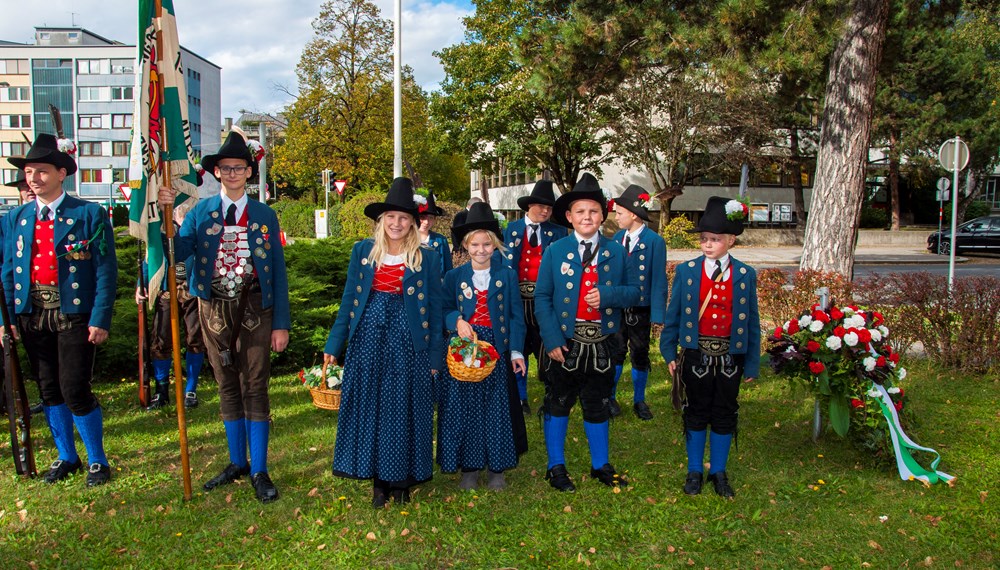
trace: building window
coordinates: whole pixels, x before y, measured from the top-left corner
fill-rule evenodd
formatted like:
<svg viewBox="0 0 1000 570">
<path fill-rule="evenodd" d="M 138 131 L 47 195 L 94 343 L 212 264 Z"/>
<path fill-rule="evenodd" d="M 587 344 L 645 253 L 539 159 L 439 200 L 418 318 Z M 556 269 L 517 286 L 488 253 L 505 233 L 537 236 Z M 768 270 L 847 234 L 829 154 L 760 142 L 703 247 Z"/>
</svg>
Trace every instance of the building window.
<svg viewBox="0 0 1000 570">
<path fill-rule="evenodd" d="M 29 87 L 8 87 L 6 88 L 0 89 L 0 102 L 27 101 L 29 100 Z"/>
<path fill-rule="evenodd" d="M 21 142 L 4 142 L 0 147 L 0 156 L 19 157 L 26 155 L 28 148 L 27 143 Z"/>
<path fill-rule="evenodd" d="M 133 95 L 134 87 L 111 87 L 111 99 L 114 101 L 129 101 L 133 100 Z"/>
<path fill-rule="evenodd" d="M 20 171 L 13 169 L 2 169 L 2 176 L 0 176 L 0 180 L 2 180 L 2 183 L 5 184 L 9 182 L 13 182 L 17 177 Z"/>
<path fill-rule="evenodd" d="M 112 117 L 112 128 L 118 129 L 127 128 L 131 128 L 133 124 L 133 115 L 129 114 L 113 114 Z"/>
<path fill-rule="evenodd" d="M 98 129 L 102 128 L 102 115 L 81 115 L 79 118 L 79 129 Z"/>
<path fill-rule="evenodd" d="M 102 169 L 79 169 L 81 183 L 102 183 Z"/>
<path fill-rule="evenodd" d="M 121 59 L 111 59 L 111 74 L 133 74 L 135 62 L 133 60 Z"/>
<path fill-rule="evenodd" d="M 31 115 L 2 115 L 0 118 L 0 128 L 7 129 L 27 129 L 31 128 Z"/>
<path fill-rule="evenodd" d="M 112 141 L 112 156 L 128 156 L 130 148 L 129 142 L 125 141 Z"/>
<path fill-rule="evenodd" d="M 100 142 L 80 142 L 79 147 L 81 156 L 103 156 L 103 144 Z"/>
<path fill-rule="evenodd" d="M 127 181 L 127 168 L 116 168 L 112 170 L 112 183 L 122 183 Z"/>
<path fill-rule="evenodd" d="M 80 87 L 78 90 L 78 99 L 82 102 L 103 101 L 107 101 L 107 95 L 105 89 L 107 88 L 95 87 Z"/>
<path fill-rule="evenodd" d="M 77 61 L 77 72 L 82 75 L 89 74 L 101 74 L 101 66 L 102 60 L 96 59 L 81 59 Z"/>
<path fill-rule="evenodd" d="M 33 59 L 32 64 L 34 68 L 73 68 L 72 60 L 68 59 Z"/>
<path fill-rule="evenodd" d="M 0 60 L 0 74 L 17 75 L 27 75 L 29 72 L 28 60 L 8 59 L 6 60 Z"/>
</svg>

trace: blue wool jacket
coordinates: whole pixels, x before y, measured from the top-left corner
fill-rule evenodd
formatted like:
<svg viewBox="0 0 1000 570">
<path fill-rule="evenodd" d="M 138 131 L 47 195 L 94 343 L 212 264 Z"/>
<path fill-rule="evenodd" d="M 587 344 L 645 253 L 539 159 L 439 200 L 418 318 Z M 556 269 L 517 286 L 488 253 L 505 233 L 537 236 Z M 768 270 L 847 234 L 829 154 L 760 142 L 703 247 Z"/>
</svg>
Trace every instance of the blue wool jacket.
<svg viewBox="0 0 1000 570">
<path fill-rule="evenodd" d="M 504 242 L 508 250 L 506 254 L 508 265 L 517 271 L 519 266 L 522 246 L 522 242 L 527 240 L 527 219 L 523 218 L 509 223 L 504 234 Z M 544 252 L 551 244 L 568 235 L 569 229 L 549 221 L 540 224 L 540 243 Z"/>
<path fill-rule="evenodd" d="M 666 246 L 664 240 L 654 231 L 648 228 L 644 228 L 639 235 L 639 243 L 634 245 L 628 257 L 630 272 L 638 281 L 640 293 L 639 301 L 636 306 L 643 307 L 651 307 L 651 323 L 664 323 L 667 295 L 666 254 Z M 611 240 L 621 244 L 625 238 L 625 230 L 619 230 Z"/>
<path fill-rule="evenodd" d="M 118 268 L 112 228 L 105 209 L 97 204 L 66 195 L 55 212 L 54 227 L 54 247 L 58 260 L 58 285 L 60 293 L 60 311 L 66 314 L 90 314 L 89 325 L 110 331 L 112 312 L 117 289 Z M 30 314 L 33 306 L 29 300 L 31 252 L 37 215 L 36 201 L 31 201 L 11 211 L 4 220 L 3 284 L 11 314 Z M 85 255 L 89 254 L 89 259 L 72 259 L 67 254 L 70 248 Z"/>
<path fill-rule="evenodd" d="M 272 330 L 289 330 L 291 326 L 288 285 L 288 280 L 277 217 L 273 210 L 265 204 L 252 199 L 247 201 L 247 235 L 253 264 L 261 289 L 263 309 L 272 308 Z M 194 296 L 207 300 L 211 298 L 211 284 L 224 226 L 221 196 L 217 195 L 200 201 L 185 217 L 184 223 L 174 239 L 175 259 L 187 259 L 193 255 L 193 264 L 189 261 L 186 266 L 190 293 Z"/>
<path fill-rule="evenodd" d="M 686 349 L 698 349 L 698 315 L 700 308 L 700 294 L 701 280 L 704 273 L 705 256 L 677 265 L 666 313 L 666 321 L 660 337 L 660 350 L 667 364 L 676 360 L 679 346 Z M 759 374 L 761 339 L 757 295 L 757 283 L 755 270 L 730 255 L 733 287 L 733 317 L 730 341 L 730 354 L 745 354 L 744 377 L 756 378 Z"/>
<path fill-rule="evenodd" d="M 429 240 L 428 247 L 434 250 L 438 255 L 440 259 L 440 273 L 443 277 L 449 271 L 453 269 L 451 251 L 447 239 L 444 235 L 431 231 L 429 234 Z"/>
<path fill-rule="evenodd" d="M 554 243 L 544 251 L 535 290 L 535 313 L 546 352 L 564 345 L 573 335 L 577 311 L 581 278 L 584 270 L 577 241 L 570 235 Z M 601 235 L 597 254 L 598 264 L 598 289 L 601 298 L 602 330 L 606 335 L 620 331 L 621 309 L 633 306 L 638 302 L 639 294 L 638 280 L 628 272 L 627 256 L 622 246 Z"/>
<path fill-rule="evenodd" d="M 489 286 L 487 294 L 487 304 L 490 315 L 494 338 L 494 345 L 500 353 L 513 351 L 522 352 L 526 333 L 522 302 L 519 291 L 517 274 L 499 257 L 494 256 L 491 261 Z M 468 322 L 475 313 L 476 301 L 472 263 L 467 263 L 445 274 L 444 303 L 445 325 L 448 330 L 455 332 L 459 316 Z"/>
<path fill-rule="evenodd" d="M 443 290 L 441 285 L 440 262 L 435 252 L 425 246 L 422 250 L 423 259 L 420 271 L 416 272 L 406 267 L 403 279 L 404 304 L 411 337 L 415 351 L 428 350 L 431 368 L 441 370 L 444 364 L 444 343 L 443 334 L 444 326 L 442 312 Z M 367 260 L 375 241 L 369 238 L 356 243 L 352 250 L 347 276 L 347 280 L 337 317 L 329 333 L 324 352 L 342 360 L 344 348 L 354 335 L 363 314 L 373 286 L 375 269 Z"/>
</svg>

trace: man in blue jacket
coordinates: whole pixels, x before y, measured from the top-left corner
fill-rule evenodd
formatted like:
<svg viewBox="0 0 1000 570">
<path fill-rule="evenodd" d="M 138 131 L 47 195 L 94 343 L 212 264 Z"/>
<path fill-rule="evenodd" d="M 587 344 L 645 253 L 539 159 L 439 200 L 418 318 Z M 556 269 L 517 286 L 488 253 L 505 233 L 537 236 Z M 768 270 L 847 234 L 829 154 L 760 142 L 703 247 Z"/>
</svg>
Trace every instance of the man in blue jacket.
<svg viewBox="0 0 1000 570">
<path fill-rule="evenodd" d="M 8 160 L 22 170 L 35 198 L 11 212 L 6 221 L 2 276 L 10 313 L 16 317 L 33 376 L 37 379 L 44 412 L 59 455 L 44 477 L 45 482 L 54 483 L 83 468 L 74 443 L 73 426 L 78 430 L 88 455 L 87 485 L 93 487 L 110 481 L 110 470 L 103 444 L 103 413 L 91 385 L 96 347 L 108 338 L 117 284 L 117 262 L 112 229 L 106 211 L 100 206 L 68 195 L 62 191 L 62 182 L 78 168 L 71 156 L 60 149 L 60 142 L 52 135 L 40 133 L 25 157 Z"/>
<path fill-rule="evenodd" d="M 535 291 L 535 315 L 540 328 L 546 358 L 543 364 L 549 376 L 544 403 L 544 430 L 548 459 L 546 478 L 554 488 L 564 492 L 576 491 L 565 465 L 564 449 L 570 411 L 579 397 L 592 463 L 590 476 L 609 486 L 625 486 L 629 482 L 617 473 L 609 461 L 609 405 L 614 379 L 613 357 L 616 350 L 615 333 L 620 330 L 622 309 L 636 305 L 640 292 L 628 271 L 627 255 L 622 246 L 600 234 L 600 226 L 607 214 L 605 197 L 596 179 L 591 174 L 584 174 L 571 191 L 557 198 L 553 211 L 553 218 L 572 227 L 573 233 L 550 246 L 543 255 Z"/>
<path fill-rule="evenodd" d="M 205 483 L 204 490 L 231 483 L 249 473 L 258 501 L 269 502 L 278 499 L 278 492 L 267 471 L 270 412 L 268 389 L 270 374 L 270 351 L 281 352 L 287 347 L 290 318 L 287 277 L 277 217 L 267 205 L 248 198 L 245 190 L 247 181 L 257 174 L 258 162 L 240 133 L 232 132 L 216 155 L 205 156 L 201 164 L 223 184 L 221 194 L 202 200 L 187 214 L 175 242 L 175 259 L 185 259 L 193 254 L 194 265 L 188 268 L 191 294 L 199 299 L 199 312 L 208 358 L 219 386 L 220 409 L 227 437 L 230 461 L 220 474 Z M 159 204 L 171 207 L 176 193 L 171 188 L 160 190 Z"/>
</svg>

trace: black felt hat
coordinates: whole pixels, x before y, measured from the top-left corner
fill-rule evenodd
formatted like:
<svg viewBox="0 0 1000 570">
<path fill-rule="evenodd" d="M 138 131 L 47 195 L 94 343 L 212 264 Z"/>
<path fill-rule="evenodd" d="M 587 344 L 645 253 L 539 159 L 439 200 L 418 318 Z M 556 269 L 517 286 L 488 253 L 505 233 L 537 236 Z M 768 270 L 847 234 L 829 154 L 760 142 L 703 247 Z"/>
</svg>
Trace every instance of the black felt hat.
<svg viewBox="0 0 1000 570">
<path fill-rule="evenodd" d="M 596 178 L 589 173 L 584 173 L 570 192 L 563 194 L 556 199 L 553 209 L 552 220 L 566 227 L 573 227 L 565 217 L 572 203 L 579 200 L 591 200 L 600 203 L 603 216 L 607 219 L 607 203 L 606 198 Z"/>
<path fill-rule="evenodd" d="M 56 167 L 65 169 L 68 175 L 74 174 L 77 170 L 77 165 L 74 159 L 68 153 L 59 151 L 57 138 L 50 134 L 43 133 L 38 135 L 25 157 L 9 157 L 8 162 L 22 171 L 27 163 L 37 163 L 50 164 Z"/>
<path fill-rule="evenodd" d="M 418 209 L 420 214 L 423 215 L 443 216 L 445 212 L 442 208 L 436 205 L 436 200 L 433 192 L 428 191 L 428 195 L 426 197 L 426 204 L 418 204 Z"/>
<path fill-rule="evenodd" d="M 552 181 L 543 179 L 536 182 L 530 194 L 525 196 L 522 196 L 517 199 L 517 205 L 524 211 L 528 211 L 529 207 L 534 204 L 538 204 L 553 207 L 555 202 L 554 186 Z"/>
<path fill-rule="evenodd" d="M 10 182 L 4 184 L 5 187 L 18 188 L 22 183 L 26 183 L 26 180 L 23 171 L 18 171 L 17 178 Z"/>
<path fill-rule="evenodd" d="M 460 244 L 469 233 L 478 230 L 485 230 L 493 232 L 502 242 L 503 236 L 499 222 L 489 204 L 484 202 L 480 202 L 472 205 L 468 211 L 461 225 L 456 225 L 453 229 L 453 239 L 457 240 Z"/>
<path fill-rule="evenodd" d="M 736 236 L 744 233 L 743 221 L 746 217 L 741 203 L 733 199 L 717 196 L 713 196 L 708 199 L 704 212 L 695 227 L 689 231 L 693 233 L 707 232 L 719 234 L 730 234 Z M 727 206 L 731 201 L 739 206 L 739 213 L 734 215 L 737 219 L 731 219 L 727 213 Z"/>
<path fill-rule="evenodd" d="M 382 214 L 389 211 L 396 211 L 408 214 L 417 220 L 419 213 L 417 204 L 414 198 L 413 182 L 408 178 L 398 177 L 392 181 L 385 202 L 378 202 L 367 205 L 363 211 L 366 216 L 377 221 Z"/>
<path fill-rule="evenodd" d="M 451 234 L 453 250 L 461 247 L 461 242 L 457 237 L 457 228 L 464 224 L 468 215 L 468 209 L 462 209 L 454 215 L 452 221 Z"/>
<path fill-rule="evenodd" d="M 645 221 L 650 221 L 648 209 L 644 204 L 650 200 L 648 192 L 640 186 L 634 184 L 627 187 L 625 191 L 620 196 L 614 200 L 614 204 L 622 207 Z M 646 199 L 644 200 L 639 197 L 645 195 Z"/>
<path fill-rule="evenodd" d="M 243 136 L 239 133 L 234 131 L 228 135 L 226 140 L 216 154 L 204 156 L 201 163 L 206 172 L 211 173 L 216 179 L 221 181 L 220 177 L 215 175 L 215 168 L 220 160 L 228 158 L 245 160 L 252 170 L 251 178 L 257 175 L 259 165 Z"/>
</svg>

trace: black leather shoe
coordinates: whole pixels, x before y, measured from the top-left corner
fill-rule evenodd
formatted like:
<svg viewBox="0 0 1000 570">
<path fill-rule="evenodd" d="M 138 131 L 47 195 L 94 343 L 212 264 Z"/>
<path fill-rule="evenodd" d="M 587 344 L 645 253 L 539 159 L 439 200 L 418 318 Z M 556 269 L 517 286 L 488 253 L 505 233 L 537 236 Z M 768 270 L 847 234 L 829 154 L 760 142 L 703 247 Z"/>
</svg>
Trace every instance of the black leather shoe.
<svg viewBox="0 0 1000 570">
<path fill-rule="evenodd" d="M 629 483 L 625 477 L 617 474 L 614 468 L 609 463 L 605 463 L 600 469 L 591 469 L 591 477 L 595 478 L 602 483 L 611 487 L 626 487 Z"/>
<path fill-rule="evenodd" d="M 703 481 L 703 473 L 695 471 L 689 471 L 685 480 L 683 488 L 684 493 L 688 495 L 697 495 L 701 493 Z"/>
<path fill-rule="evenodd" d="M 576 489 L 569 477 L 565 465 L 559 464 L 547 470 L 545 477 L 549 482 L 552 487 L 562 492 L 574 493 Z"/>
<path fill-rule="evenodd" d="M 712 482 L 716 493 L 723 498 L 734 498 L 735 494 L 734 490 L 730 485 L 725 471 L 721 471 L 714 474 L 710 474 L 708 477 L 708 481 Z"/>
<path fill-rule="evenodd" d="M 410 496 L 409 489 L 394 489 L 391 493 L 392 498 L 394 502 L 398 505 L 408 503 L 410 500 Z"/>
<path fill-rule="evenodd" d="M 614 418 L 619 417 L 622 413 L 621 408 L 616 399 L 611 399 L 609 402 L 609 413 L 610 417 Z"/>
<path fill-rule="evenodd" d="M 646 421 L 653 420 L 653 415 L 649 407 L 645 401 L 633 404 L 633 408 L 634 412 L 639 419 Z"/>
<path fill-rule="evenodd" d="M 66 478 L 70 475 L 82 469 L 82 463 L 79 458 L 74 462 L 70 462 L 62 460 L 57 460 L 51 464 L 49 471 L 44 475 L 43 480 L 47 483 L 53 484 Z"/>
<path fill-rule="evenodd" d="M 221 473 L 208 481 L 203 486 L 204 490 L 209 491 L 221 485 L 229 484 L 244 476 L 249 474 L 249 465 L 242 467 L 237 466 L 231 463 L 223 469 Z"/>
<path fill-rule="evenodd" d="M 255 490 L 256 496 L 259 501 L 263 503 L 268 503 L 277 500 L 279 496 L 278 490 L 271 480 L 267 472 L 260 472 L 251 476 L 251 482 Z"/>
<path fill-rule="evenodd" d="M 195 392 L 186 392 L 184 400 L 184 406 L 189 409 L 198 407 L 199 403 L 197 396 Z"/>
<path fill-rule="evenodd" d="M 161 389 L 158 387 L 156 392 L 154 393 L 146 410 L 150 411 L 162 408 L 169 404 L 169 392 L 165 389 Z"/>
<path fill-rule="evenodd" d="M 43 413 L 44 407 L 42 402 L 38 402 L 38 403 L 30 407 L 29 410 L 30 415 L 38 415 Z"/>
<path fill-rule="evenodd" d="M 531 412 L 531 409 L 528 401 L 526 400 L 521 400 L 521 406 L 522 412 L 524 416 L 530 416 Z"/>
<path fill-rule="evenodd" d="M 384 489 L 378 486 L 373 486 L 373 493 L 372 506 L 377 509 L 383 508 L 387 505 L 387 500 L 386 493 Z"/>
<path fill-rule="evenodd" d="M 94 487 L 106 484 L 110 481 L 110 466 L 94 463 L 89 466 L 86 482 L 87 487 Z"/>
</svg>

